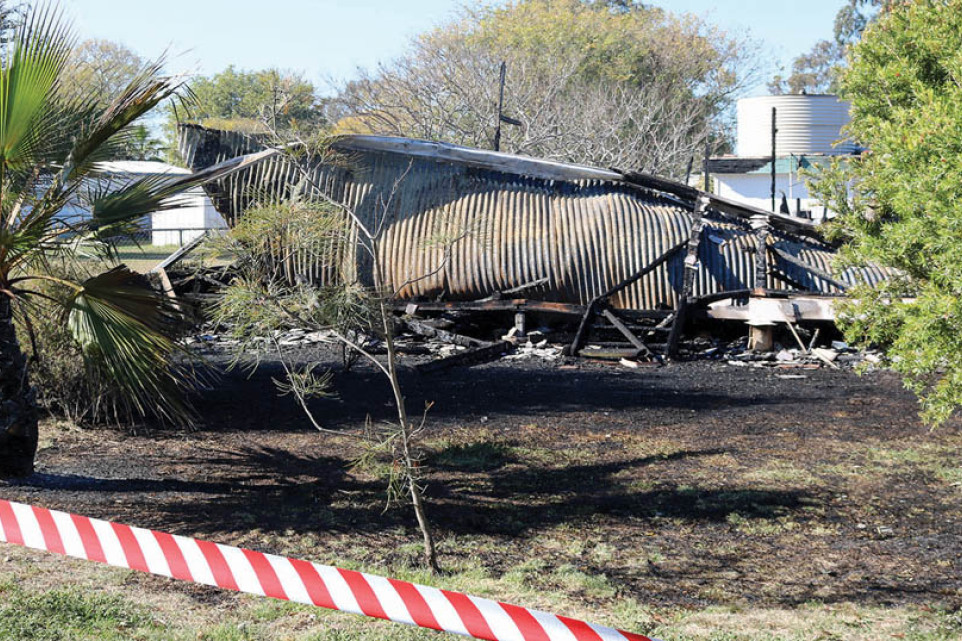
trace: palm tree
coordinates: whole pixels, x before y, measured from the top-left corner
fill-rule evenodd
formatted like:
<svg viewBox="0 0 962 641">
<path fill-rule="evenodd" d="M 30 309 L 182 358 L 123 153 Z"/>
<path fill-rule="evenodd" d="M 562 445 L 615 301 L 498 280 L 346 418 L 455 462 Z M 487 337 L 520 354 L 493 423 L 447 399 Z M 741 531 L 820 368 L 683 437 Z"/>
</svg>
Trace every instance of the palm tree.
<svg viewBox="0 0 962 641">
<path fill-rule="evenodd" d="M 114 156 L 128 144 L 133 122 L 166 99 L 185 95 L 184 81 L 161 75 L 161 60 L 146 65 L 122 92 L 105 105 L 101 96 L 78 96 L 61 82 L 74 41 L 56 8 L 47 7 L 30 11 L 0 58 L 0 478 L 31 474 L 38 441 L 38 412 L 28 376 L 27 361 L 15 329 L 15 318 L 32 334 L 35 322 L 65 322 L 89 358 L 95 359 L 143 412 L 155 411 L 172 420 L 183 421 L 189 414 L 180 394 L 182 375 L 169 363 L 176 346 L 168 330 L 174 311 L 145 279 L 122 265 L 85 279 L 66 276 L 54 266 L 88 242 L 104 243 L 150 212 L 173 206 L 172 196 L 212 176 L 207 172 L 174 182 L 151 177 L 122 186 L 96 186 L 97 162 Z M 84 221 L 67 220 L 62 213 L 68 202 L 84 197 L 92 215 Z M 41 312 L 59 310 L 54 316 Z"/>
</svg>

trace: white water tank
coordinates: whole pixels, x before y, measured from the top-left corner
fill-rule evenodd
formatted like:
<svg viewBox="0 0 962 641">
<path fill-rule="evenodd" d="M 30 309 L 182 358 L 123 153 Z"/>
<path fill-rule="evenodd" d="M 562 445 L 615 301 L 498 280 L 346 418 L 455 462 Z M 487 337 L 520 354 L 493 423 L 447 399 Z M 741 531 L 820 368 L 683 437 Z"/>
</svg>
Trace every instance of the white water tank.
<svg viewBox="0 0 962 641">
<path fill-rule="evenodd" d="M 772 108 L 776 108 L 776 156 L 785 156 L 792 154 L 846 154 L 855 152 L 858 148 L 849 141 L 837 144 L 842 137 L 841 128 L 849 122 L 849 102 L 839 100 L 837 96 L 825 94 L 787 94 L 740 99 L 737 104 L 737 155 L 743 157 L 771 156 L 771 120 Z"/>
</svg>

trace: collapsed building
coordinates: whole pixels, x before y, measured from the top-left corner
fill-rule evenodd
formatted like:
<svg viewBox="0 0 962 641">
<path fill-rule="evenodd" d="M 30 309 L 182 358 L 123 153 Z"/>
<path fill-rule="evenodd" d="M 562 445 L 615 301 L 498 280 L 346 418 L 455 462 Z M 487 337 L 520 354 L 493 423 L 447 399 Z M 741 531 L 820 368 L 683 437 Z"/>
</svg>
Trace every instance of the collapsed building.
<svg viewBox="0 0 962 641">
<path fill-rule="evenodd" d="M 694 317 L 747 321 L 762 333 L 775 324 L 834 320 L 834 301 L 856 283 L 874 284 L 892 275 L 878 266 L 840 271 L 834 267 L 835 250 L 808 221 L 755 208 L 678 183 L 643 174 L 595 168 L 419 140 L 358 135 L 339 138 L 332 144 L 349 162 L 317 162 L 307 169 L 311 184 L 351 211 L 366 225 L 382 224 L 383 234 L 378 245 L 387 286 L 409 310 L 512 311 L 522 323 L 525 312 L 567 315 L 579 326 L 571 349 L 578 351 L 596 323 L 608 323 L 640 351 L 657 343 L 671 354 L 687 321 Z M 206 186 L 217 211 L 231 224 L 264 192 L 288 196 L 306 183 L 289 157 L 277 153 Z M 182 124 L 179 150 L 192 170 L 266 149 L 256 136 Z M 323 279 L 322 261 L 307 255 L 298 258 L 299 270 L 310 279 Z M 363 283 L 371 278 L 360 258 L 355 273 Z M 446 248 L 433 241 L 439 237 L 454 239 Z M 653 322 L 639 338 L 638 322 Z"/>
</svg>

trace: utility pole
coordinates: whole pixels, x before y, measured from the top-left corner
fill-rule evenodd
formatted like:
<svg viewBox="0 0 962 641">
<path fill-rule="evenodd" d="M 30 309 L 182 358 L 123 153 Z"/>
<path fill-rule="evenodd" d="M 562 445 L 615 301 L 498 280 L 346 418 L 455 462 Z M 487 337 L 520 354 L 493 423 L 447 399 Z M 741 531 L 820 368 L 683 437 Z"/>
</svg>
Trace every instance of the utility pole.
<svg viewBox="0 0 962 641">
<path fill-rule="evenodd" d="M 704 184 L 703 191 L 710 192 L 710 171 L 709 164 L 711 145 L 710 138 L 706 138 L 703 169 L 703 182 Z"/>
<path fill-rule="evenodd" d="M 500 152 L 501 129 L 503 110 L 504 87 L 506 78 L 506 61 L 502 61 L 500 67 L 499 92 L 498 108 L 496 129 L 494 137 L 493 149 Z"/>
<path fill-rule="evenodd" d="M 493 149 L 500 152 L 501 132 L 501 127 L 502 123 L 518 126 L 522 125 L 521 121 L 505 116 L 503 112 L 504 92 L 506 77 L 506 61 L 502 61 L 500 66 L 499 89 L 499 93 L 496 129 L 493 142 Z"/>
<path fill-rule="evenodd" d="M 771 117 L 771 208 L 772 212 L 776 212 L 776 135 L 778 130 L 776 125 L 777 121 L 777 110 L 773 106 Z"/>
</svg>

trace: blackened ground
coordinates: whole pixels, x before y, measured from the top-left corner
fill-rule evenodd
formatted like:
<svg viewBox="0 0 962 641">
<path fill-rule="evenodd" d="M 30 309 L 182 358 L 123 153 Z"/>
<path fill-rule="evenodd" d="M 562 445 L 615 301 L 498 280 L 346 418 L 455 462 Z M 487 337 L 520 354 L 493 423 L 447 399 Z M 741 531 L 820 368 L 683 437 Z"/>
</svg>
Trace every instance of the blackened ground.
<svg viewBox="0 0 962 641">
<path fill-rule="evenodd" d="M 962 596 L 962 429 L 957 421 L 932 432 L 918 422 L 915 398 L 888 372 L 857 376 L 850 371 L 735 367 L 711 360 L 632 369 L 615 364 L 532 361 L 498 362 L 424 377 L 406 369 L 403 384 L 414 413 L 431 403 L 424 442 L 431 515 L 442 541 L 442 562 L 452 566 L 471 557 L 496 577 L 529 563 L 532 580 L 546 585 L 572 568 L 589 576 L 605 575 L 619 594 L 662 605 L 750 604 L 793 605 L 809 601 L 960 606 Z M 194 433 L 160 431 L 135 437 L 114 431 L 75 431 L 47 426 L 37 475 L 21 483 L 0 485 L 0 497 L 287 554 L 326 560 L 392 565 L 417 563 L 413 520 L 403 504 L 385 511 L 383 465 L 352 466 L 364 451 L 352 438 L 313 431 L 291 397 L 278 397 L 272 381 L 282 370 L 268 362 L 251 375 L 235 369 L 197 399 L 202 421 Z M 335 368 L 337 397 L 314 402 L 313 409 L 326 428 L 348 433 L 394 416 L 387 385 L 372 367 L 358 366 L 349 372 L 338 371 L 336 353 L 305 349 L 295 353 L 303 361 L 320 360 Z"/>
</svg>

